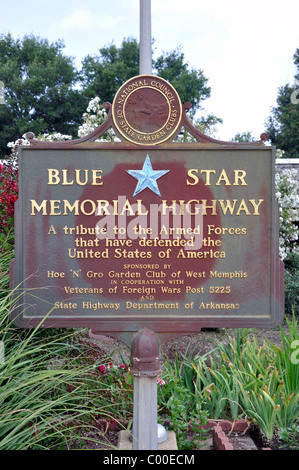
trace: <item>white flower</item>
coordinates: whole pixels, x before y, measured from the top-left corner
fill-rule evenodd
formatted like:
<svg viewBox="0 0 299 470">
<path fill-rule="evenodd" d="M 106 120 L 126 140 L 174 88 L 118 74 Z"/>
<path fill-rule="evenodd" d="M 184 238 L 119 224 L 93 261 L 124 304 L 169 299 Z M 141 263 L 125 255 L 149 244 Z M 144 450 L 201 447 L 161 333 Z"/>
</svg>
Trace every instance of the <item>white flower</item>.
<svg viewBox="0 0 299 470">
<path fill-rule="evenodd" d="M 72 140 L 72 136 L 59 133 L 55 133 L 49 134 L 50 133 L 45 133 L 41 135 L 39 135 L 37 139 L 43 141 L 57 141 Z"/>
<path fill-rule="evenodd" d="M 107 114 L 106 110 L 102 107 L 99 96 L 91 99 L 89 103 L 86 111 L 83 115 L 83 122 L 81 126 L 79 126 L 78 132 L 78 136 L 81 137 L 85 136 L 89 134 L 99 127 L 107 118 Z M 114 142 L 121 141 L 116 136 L 113 130 L 111 128 L 96 142 Z"/>
<path fill-rule="evenodd" d="M 287 169 L 275 174 L 275 180 L 276 192 L 275 194 L 279 204 L 280 222 L 280 257 L 283 261 L 291 251 L 296 253 L 299 252 L 299 247 L 295 243 L 298 239 L 298 229 L 294 223 L 299 217 L 299 208 L 298 210 L 299 202 L 299 183 L 297 179 L 297 171 L 294 169 Z"/>
</svg>

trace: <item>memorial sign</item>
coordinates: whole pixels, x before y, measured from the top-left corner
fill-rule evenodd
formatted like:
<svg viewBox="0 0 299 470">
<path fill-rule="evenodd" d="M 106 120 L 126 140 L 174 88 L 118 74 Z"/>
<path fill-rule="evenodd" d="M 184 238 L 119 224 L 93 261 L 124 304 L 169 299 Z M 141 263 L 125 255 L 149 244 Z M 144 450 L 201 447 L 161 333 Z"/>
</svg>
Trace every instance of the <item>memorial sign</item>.
<svg viewBox="0 0 299 470">
<path fill-rule="evenodd" d="M 17 326 L 28 327 L 41 323 L 43 327 L 89 327 L 94 331 L 121 337 L 148 328 L 167 337 L 172 335 L 197 332 L 203 327 L 273 327 L 282 321 L 284 308 L 283 287 L 283 270 L 278 253 L 278 215 L 274 186 L 274 149 L 262 142 L 243 144 L 221 142 L 202 135 L 191 126 L 175 91 L 168 82 L 153 76 L 139 76 L 124 84 L 116 95 L 106 123 L 88 137 L 71 142 L 40 143 L 29 136 L 32 145 L 21 147 L 19 156 L 20 194 L 16 209 L 16 235 L 15 258 L 11 270 L 11 285 L 20 297 L 19 308 L 13 311 L 13 319 Z M 173 138 L 180 132 L 183 125 L 199 139 L 198 143 L 172 143 Z M 123 141 L 111 144 L 95 141 L 110 125 Z"/>
</svg>

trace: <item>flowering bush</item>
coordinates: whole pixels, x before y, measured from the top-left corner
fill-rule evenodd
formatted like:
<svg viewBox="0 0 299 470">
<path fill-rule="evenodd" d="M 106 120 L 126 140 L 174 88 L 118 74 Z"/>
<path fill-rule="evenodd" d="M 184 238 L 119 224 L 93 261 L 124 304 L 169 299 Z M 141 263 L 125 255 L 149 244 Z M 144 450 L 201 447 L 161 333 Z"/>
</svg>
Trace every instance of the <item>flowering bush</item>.
<svg viewBox="0 0 299 470">
<path fill-rule="evenodd" d="M 5 246 L 5 241 L 14 244 L 13 234 L 14 236 L 14 204 L 18 197 L 19 190 L 18 185 L 18 147 L 21 145 L 29 145 L 29 142 L 24 135 L 23 138 L 17 140 L 17 141 L 8 143 L 8 146 L 11 150 L 11 154 L 6 159 L 0 160 L 0 235 L 1 247 Z"/>
<path fill-rule="evenodd" d="M 275 176 L 276 192 L 276 197 L 279 203 L 280 221 L 280 248 L 279 246 L 281 260 L 284 260 L 291 252 L 299 254 L 298 238 L 299 234 L 299 230 L 294 223 L 294 222 L 299 220 L 299 196 L 298 194 L 299 184 L 296 178 L 296 170 L 292 169 L 286 169 L 281 172 L 277 172 Z"/>
<path fill-rule="evenodd" d="M 107 365 L 103 364 L 98 367 L 98 371 L 104 376 L 107 377 L 109 374 L 112 381 L 123 379 L 127 377 L 126 376 L 128 371 L 128 366 L 125 364 L 114 365 L 112 361 L 111 363 Z"/>
<path fill-rule="evenodd" d="M 7 162 L 11 162 L 11 166 L 12 165 L 17 168 L 18 164 L 18 150 L 19 146 L 24 145 L 28 145 L 30 144 L 26 137 L 25 133 L 23 136 L 23 137 L 18 139 L 14 142 L 10 142 L 6 145 L 11 149 L 11 154 L 8 158 Z"/>
<path fill-rule="evenodd" d="M 104 122 L 107 118 L 107 113 L 105 109 L 101 105 L 99 97 L 94 97 L 89 103 L 86 111 L 83 115 L 83 124 L 79 127 L 78 132 L 79 137 L 82 137 L 92 132 Z M 101 137 L 100 141 L 105 142 L 114 142 L 119 141 L 114 132 L 111 128 Z"/>
<path fill-rule="evenodd" d="M 18 199 L 18 169 L 14 166 L 12 161 L 5 160 L 7 161 L 0 163 L 0 237 L 2 243 L 7 237 L 10 233 L 14 231 L 13 230 L 14 202 Z"/>
<path fill-rule="evenodd" d="M 52 134 L 46 133 L 43 134 L 38 136 L 37 139 L 38 140 L 44 141 L 47 142 L 59 141 L 72 140 L 72 136 L 70 135 L 66 135 L 59 133 L 54 133 Z"/>
<path fill-rule="evenodd" d="M 130 370 L 127 364 L 122 364 L 116 365 L 111 362 L 110 364 L 103 364 L 97 367 L 96 371 L 98 375 L 98 379 L 101 385 L 102 395 L 106 397 L 107 403 L 109 402 L 112 410 L 116 405 L 124 418 L 129 420 L 132 413 L 133 399 L 133 378 L 130 372 Z M 109 408 L 108 403 L 107 406 Z"/>
</svg>

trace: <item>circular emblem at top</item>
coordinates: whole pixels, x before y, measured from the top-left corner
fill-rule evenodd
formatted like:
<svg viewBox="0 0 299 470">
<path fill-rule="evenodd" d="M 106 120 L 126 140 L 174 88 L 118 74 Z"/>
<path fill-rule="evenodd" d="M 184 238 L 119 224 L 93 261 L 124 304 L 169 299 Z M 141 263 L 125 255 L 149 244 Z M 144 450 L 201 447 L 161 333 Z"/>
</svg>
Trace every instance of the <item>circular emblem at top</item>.
<svg viewBox="0 0 299 470">
<path fill-rule="evenodd" d="M 180 99 L 176 91 L 169 82 L 159 77 L 148 75 L 141 75 L 133 78 L 126 82 L 118 91 L 113 101 L 112 110 L 113 120 L 117 130 L 125 139 L 135 144 L 143 145 L 156 145 L 166 141 L 172 137 L 176 133 L 181 122 L 182 112 L 182 107 Z"/>
</svg>

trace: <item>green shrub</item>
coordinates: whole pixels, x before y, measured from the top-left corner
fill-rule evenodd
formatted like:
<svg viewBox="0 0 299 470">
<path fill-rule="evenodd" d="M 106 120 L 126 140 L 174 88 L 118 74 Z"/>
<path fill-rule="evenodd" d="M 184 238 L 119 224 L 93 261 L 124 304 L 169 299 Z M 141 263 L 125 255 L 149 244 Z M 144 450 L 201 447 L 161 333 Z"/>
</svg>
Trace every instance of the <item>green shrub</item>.
<svg viewBox="0 0 299 470">
<path fill-rule="evenodd" d="M 192 385 L 189 381 L 188 369 L 178 362 L 177 356 L 173 366 L 168 360 L 164 365 L 163 379 L 158 380 L 158 401 L 159 413 L 158 420 L 164 425 L 175 432 L 179 450 L 189 450 L 198 447 L 198 442 L 207 438 L 207 432 L 202 426 L 206 425 L 208 417 L 207 410 L 202 409 L 202 403 L 195 394 Z M 192 439 L 188 439 L 188 433 L 192 431 Z"/>
</svg>

